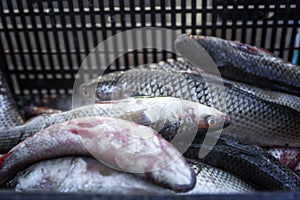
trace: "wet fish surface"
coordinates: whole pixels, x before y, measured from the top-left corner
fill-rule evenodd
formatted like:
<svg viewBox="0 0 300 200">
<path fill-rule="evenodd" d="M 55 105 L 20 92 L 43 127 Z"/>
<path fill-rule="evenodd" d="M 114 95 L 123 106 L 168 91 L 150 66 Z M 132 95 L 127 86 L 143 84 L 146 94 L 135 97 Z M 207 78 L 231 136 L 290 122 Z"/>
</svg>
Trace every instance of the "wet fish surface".
<svg viewBox="0 0 300 200">
<path fill-rule="evenodd" d="M 7 128 L 23 124 L 23 119 L 15 101 L 9 88 L 4 76 L 0 70 L 0 129 Z"/>
<path fill-rule="evenodd" d="M 81 156 L 88 156 L 92 155 L 105 164 L 118 170 L 137 174 L 150 180 L 179 192 L 184 192 L 192 189 L 196 182 L 196 177 L 194 172 L 183 158 L 181 153 L 152 129 L 132 122 L 116 118 L 100 117 L 84 117 L 53 125 L 43 130 L 22 142 L 0 158 L 0 184 L 7 182 L 12 178 L 20 171 L 37 162 L 48 159 L 74 155 Z"/>
<path fill-rule="evenodd" d="M 300 178 L 290 169 L 284 165 L 275 158 L 260 147 L 255 145 L 248 145 L 240 142 L 231 137 L 222 135 L 215 146 L 211 150 L 208 155 L 200 159 L 203 162 L 229 172 L 251 185 L 256 189 L 261 190 L 284 191 L 300 191 Z M 199 147 L 208 148 L 198 142 L 191 146 L 191 147 L 184 155 L 189 158 L 199 159 Z"/>
<path fill-rule="evenodd" d="M 131 174 L 117 171 L 102 164 L 98 161 L 96 159 L 84 157 L 64 157 L 66 158 L 61 158 L 49 160 L 38 163 L 19 173 L 14 180 L 14 187 L 16 191 L 26 192 L 30 191 L 39 192 L 64 192 L 62 193 L 73 192 L 79 193 L 86 192 L 90 192 L 104 194 L 166 194 L 176 195 L 176 193 L 165 188 L 157 186 Z M 187 160 L 197 175 L 197 181 L 195 187 L 190 191 L 186 193 L 181 193 L 182 195 L 199 194 L 213 194 L 236 193 L 245 193 L 254 192 L 254 189 L 244 182 L 232 175 L 219 169 L 210 166 L 194 160 Z"/>
<path fill-rule="evenodd" d="M 195 130 L 204 131 L 209 128 L 212 130 L 219 130 L 229 125 L 230 121 L 226 115 L 216 109 L 197 103 L 178 99 L 170 97 L 161 97 L 159 98 L 129 98 L 124 100 L 108 102 L 103 102 L 100 104 L 85 106 L 68 111 L 59 113 L 42 115 L 35 118 L 23 125 L 7 129 L 0 130 L 0 152 L 6 152 L 28 137 L 54 124 L 77 118 L 91 116 L 97 116 L 118 117 L 151 127 L 162 134 L 164 138 L 171 142 L 175 135 L 180 130 L 186 134 L 195 132 Z"/>
<path fill-rule="evenodd" d="M 231 174 L 222 170 L 203 163 L 193 159 L 186 159 L 195 171 L 197 175 L 197 181 L 195 187 L 191 190 L 183 194 L 206 194 L 235 193 L 250 193 L 256 191 L 250 185 Z"/>
<path fill-rule="evenodd" d="M 215 37 L 203 36 L 183 35 L 175 40 L 175 46 L 180 47 L 180 45 L 187 44 L 193 40 L 198 42 L 209 54 L 216 64 L 222 76 L 228 78 L 228 79 L 246 83 L 264 88 L 268 88 L 272 90 L 275 90 L 300 96 L 300 67 L 287 62 L 259 48 L 235 41 L 230 41 Z"/>
<path fill-rule="evenodd" d="M 251 85 L 243 83 L 230 80 L 223 77 L 220 81 L 230 84 L 234 86 L 255 96 L 267 101 L 289 107 L 299 112 L 300 112 L 300 97 L 293 95 L 281 92 L 261 88 Z M 197 74 L 203 76 L 205 76 L 209 78 L 220 79 L 220 77 L 215 76 L 211 74 L 206 73 L 199 68 L 194 66 L 190 63 L 182 58 L 179 58 L 175 60 L 162 61 L 162 62 L 145 65 L 141 66 L 140 69 L 160 69 L 168 72 L 185 73 Z"/>
<path fill-rule="evenodd" d="M 155 185 L 131 174 L 118 171 L 108 167 L 102 164 L 97 160 L 93 158 L 83 157 L 65 157 L 63 158 L 53 159 L 40 162 L 19 173 L 14 180 L 14 187 L 16 191 L 23 192 L 33 191 L 36 192 L 60 192 L 65 193 L 74 192 L 78 193 L 89 192 L 104 194 L 176 194 L 170 190 Z"/>
<path fill-rule="evenodd" d="M 133 69 L 123 72 L 117 72 L 102 76 L 99 80 L 95 80 L 98 84 L 95 91 L 88 91 L 91 83 L 87 83 L 81 86 L 88 93 L 96 92 L 97 100 L 121 99 L 130 96 L 171 96 L 200 103 L 209 106 L 216 108 L 228 114 L 231 119 L 231 125 L 227 128 L 233 136 L 244 141 L 255 144 L 265 146 L 282 146 L 299 147 L 300 135 L 300 113 L 294 109 L 271 102 L 267 101 L 240 89 L 229 83 L 224 82 L 223 85 L 215 82 L 215 80 L 204 78 L 198 74 L 184 73 L 174 73 L 156 69 Z"/>
</svg>

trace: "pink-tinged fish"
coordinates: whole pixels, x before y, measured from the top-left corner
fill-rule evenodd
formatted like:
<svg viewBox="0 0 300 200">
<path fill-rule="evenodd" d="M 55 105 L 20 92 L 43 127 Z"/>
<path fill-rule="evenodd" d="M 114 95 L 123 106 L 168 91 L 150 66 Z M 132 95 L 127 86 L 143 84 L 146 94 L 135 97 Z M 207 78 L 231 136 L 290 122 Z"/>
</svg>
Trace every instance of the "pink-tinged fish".
<svg viewBox="0 0 300 200">
<path fill-rule="evenodd" d="M 122 171 L 134 173 L 179 192 L 191 190 L 194 186 L 196 181 L 196 176 L 194 171 L 186 162 L 179 151 L 164 139 L 152 129 L 132 122 L 116 118 L 102 117 L 88 117 L 80 118 L 57 124 L 43 130 L 22 142 L 0 158 L 0 184 L 4 183 L 16 175 L 16 173 L 24 169 L 37 162 L 48 159 L 73 155 L 88 156 L 92 155 L 109 166 Z"/>
</svg>

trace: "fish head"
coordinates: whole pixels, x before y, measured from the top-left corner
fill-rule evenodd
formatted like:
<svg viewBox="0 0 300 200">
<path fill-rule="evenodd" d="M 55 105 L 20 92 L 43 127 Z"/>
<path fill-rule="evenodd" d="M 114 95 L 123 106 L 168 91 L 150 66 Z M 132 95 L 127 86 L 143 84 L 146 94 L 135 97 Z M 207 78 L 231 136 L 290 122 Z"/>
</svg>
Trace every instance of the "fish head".
<svg viewBox="0 0 300 200">
<path fill-rule="evenodd" d="M 89 82 L 85 83 L 80 86 L 80 90 L 82 95 L 87 98 L 92 98 L 94 97 L 97 102 L 100 101 L 107 101 L 123 99 L 131 96 L 130 90 L 126 89 L 126 84 L 119 80 L 123 72 L 113 72 L 111 73 L 102 75 L 96 79 Z"/>
<path fill-rule="evenodd" d="M 230 116 L 222 112 L 215 108 L 207 106 L 203 104 L 198 103 L 189 101 L 184 101 L 185 110 L 186 109 L 190 110 L 187 112 L 190 118 L 192 118 L 194 122 L 198 125 L 198 130 L 206 131 L 210 131 L 221 130 L 226 127 L 230 125 Z"/>
</svg>

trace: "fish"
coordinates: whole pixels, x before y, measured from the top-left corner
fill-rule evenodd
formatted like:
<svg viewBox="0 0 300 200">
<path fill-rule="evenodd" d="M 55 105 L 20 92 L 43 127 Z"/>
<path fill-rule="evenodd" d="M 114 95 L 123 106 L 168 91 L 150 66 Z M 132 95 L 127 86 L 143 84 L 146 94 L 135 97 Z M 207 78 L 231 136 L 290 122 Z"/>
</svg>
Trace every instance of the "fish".
<svg viewBox="0 0 300 200">
<path fill-rule="evenodd" d="M 219 71 L 223 77 L 239 82 L 247 83 L 259 87 L 291 94 L 298 96 L 300 96 L 300 67 L 292 64 L 277 57 L 270 53 L 259 48 L 236 41 L 225 40 L 217 37 L 189 35 L 182 35 L 176 39 L 175 44 L 176 49 L 179 50 L 182 56 L 187 58 L 190 55 L 184 49 L 188 48 L 195 41 L 205 49 L 211 57 L 217 66 Z"/>
<path fill-rule="evenodd" d="M 17 104 L 14 98 L 13 97 L 12 92 L 8 86 L 7 80 L 5 78 L 3 74 L 0 69 L 0 129 L 8 128 L 11 127 L 23 124 L 24 120 L 17 106 Z"/>
<path fill-rule="evenodd" d="M 91 116 L 102 116 L 122 118 L 128 120 L 147 126 L 150 126 L 163 135 L 163 137 L 169 141 L 172 141 L 176 135 L 179 136 L 180 131 L 193 137 L 194 133 L 200 134 L 204 133 L 208 130 L 219 130 L 230 125 L 230 118 L 225 114 L 216 109 L 197 103 L 170 97 L 161 97 L 157 98 L 145 97 L 137 97 L 135 98 L 129 98 L 121 100 L 101 102 L 101 104 L 88 105 L 60 113 L 48 114 L 41 115 L 34 118 L 22 125 L 7 129 L 0 130 L 0 152 L 4 153 L 8 151 L 20 142 L 40 131 L 54 124 L 77 118 Z"/>
<path fill-rule="evenodd" d="M 230 173 L 220 169 L 204 163 L 194 159 L 186 159 L 187 161 L 192 167 L 195 171 L 197 176 L 197 181 L 195 187 L 191 190 L 185 193 L 179 193 L 182 194 L 190 195 L 203 194 L 226 194 L 249 193 L 254 193 L 256 190 L 251 186 L 245 182 Z"/>
<path fill-rule="evenodd" d="M 251 193 L 255 191 L 251 186 L 232 175 L 219 169 L 191 159 L 187 160 L 190 165 L 197 175 L 197 181 L 195 187 L 191 190 L 185 193 L 177 193 L 171 190 L 154 184 L 132 174 L 121 172 L 108 167 L 102 164 L 96 159 L 88 157 L 73 157 L 67 157 L 48 160 L 37 163 L 31 166 L 18 174 L 13 180 L 11 184 L 14 190 L 20 192 L 43 192 L 80 193 L 113 194 L 123 194 L 130 195 L 145 194 L 149 195 L 153 194 L 160 195 L 179 195 L 212 194 L 245 193 Z"/>
<path fill-rule="evenodd" d="M 79 157 L 71 156 L 60 158 L 47 160 L 36 163 L 23 171 L 18 173 L 16 177 L 11 181 L 10 185 L 12 185 L 14 190 L 18 192 L 40 192 L 81 193 L 114 194 L 176 194 L 172 190 L 158 186 L 132 174 L 118 171 L 103 164 L 94 158 L 88 157 Z"/>
<path fill-rule="evenodd" d="M 261 147 L 254 145 L 246 144 L 231 137 L 225 134 L 219 138 L 219 139 L 216 145 L 212 147 L 205 146 L 205 144 L 197 143 L 192 144 L 188 150 L 184 154 L 185 157 L 195 159 L 228 172 L 234 175 L 247 183 L 257 190 L 264 191 L 300 191 L 300 178 L 289 168 L 280 162 Z M 209 153 L 205 157 L 201 158 L 199 156 L 199 148 L 211 148 Z M 211 134 L 207 137 L 213 137 Z M 225 129 L 224 131 L 229 131 Z"/>
<path fill-rule="evenodd" d="M 11 179 L 20 171 L 25 169 L 33 164 L 43 160 L 67 156 L 92 156 L 106 165 L 117 170 L 134 174 L 147 179 L 178 192 L 185 192 L 190 190 L 195 186 L 196 180 L 196 176 L 194 170 L 190 167 L 181 154 L 175 147 L 160 136 L 157 132 L 150 128 L 145 126 L 139 125 L 133 122 L 116 118 L 95 116 L 93 117 L 85 117 L 71 120 L 51 126 L 26 139 L 0 158 L 0 184 L 3 184 Z"/>
<path fill-rule="evenodd" d="M 82 95 L 87 95 L 87 99 L 92 94 L 96 94 L 96 101 L 126 98 L 132 96 L 172 96 L 178 98 L 196 102 L 215 108 L 229 115 L 230 119 L 230 125 L 226 129 L 231 131 L 227 132 L 236 138 L 249 143 L 264 146 L 282 146 L 299 147 L 300 143 L 300 112 L 289 107 L 280 105 L 263 99 L 242 90 L 227 82 L 219 82 L 213 79 L 205 78 L 198 74 L 190 73 L 177 73 L 169 72 L 157 69 L 132 69 L 127 71 L 113 72 L 81 85 L 82 91 Z M 90 86 L 97 82 L 96 88 Z"/>
<path fill-rule="evenodd" d="M 218 77 L 211 74 L 206 73 L 198 67 L 193 66 L 192 64 L 183 58 L 177 58 L 176 60 L 170 59 L 166 61 L 162 61 L 158 63 L 152 63 L 147 65 L 143 65 L 138 68 L 141 69 L 160 69 L 168 72 L 185 73 L 197 74 L 208 78 L 219 79 L 222 81 L 232 85 L 242 90 L 262 99 L 273 103 L 278 104 L 289 107 L 299 112 L 300 112 L 300 97 L 293 95 L 285 93 L 267 89 L 260 88 L 255 86 L 243 83 L 230 80 L 223 77 L 223 78 Z"/>
</svg>

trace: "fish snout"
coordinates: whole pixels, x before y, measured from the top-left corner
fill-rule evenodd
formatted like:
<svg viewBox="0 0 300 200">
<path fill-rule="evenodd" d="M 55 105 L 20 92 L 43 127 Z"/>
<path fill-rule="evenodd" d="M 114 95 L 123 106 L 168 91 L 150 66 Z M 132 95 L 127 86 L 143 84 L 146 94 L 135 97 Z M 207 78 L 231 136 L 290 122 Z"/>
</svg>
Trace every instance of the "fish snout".
<svg viewBox="0 0 300 200">
<path fill-rule="evenodd" d="M 224 128 L 228 127 L 231 123 L 231 120 L 229 115 L 228 114 L 224 116 L 223 119 L 224 125 L 223 123 L 223 128 Z"/>
</svg>

